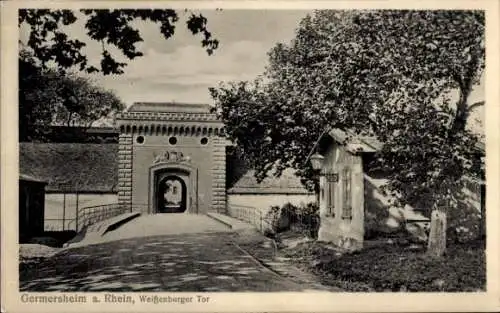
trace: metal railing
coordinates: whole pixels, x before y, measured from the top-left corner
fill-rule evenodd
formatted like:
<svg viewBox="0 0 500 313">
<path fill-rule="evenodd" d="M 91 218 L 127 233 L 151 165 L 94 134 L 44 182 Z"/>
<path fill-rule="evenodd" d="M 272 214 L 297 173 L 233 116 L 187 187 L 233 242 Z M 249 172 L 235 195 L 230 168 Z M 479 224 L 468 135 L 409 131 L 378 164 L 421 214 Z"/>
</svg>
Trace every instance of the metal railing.
<svg viewBox="0 0 500 313">
<path fill-rule="evenodd" d="M 76 217 L 68 223 L 68 229 L 72 229 L 74 223 L 74 228 L 77 232 L 81 230 L 85 227 L 96 223 L 101 221 L 130 211 L 130 206 L 124 206 L 117 203 L 112 203 L 114 204 L 109 204 L 85 207 L 78 209 Z"/>
<path fill-rule="evenodd" d="M 228 213 L 230 216 L 242 221 L 246 222 L 256 227 L 259 231 L 263 231 L 264 227 L 264 219 L 265 213 L 262 212 L 262 210 L 250 206 L 236 205 L 228 205 Z"/>
<path fill-rule="evenodd" d="M 261 210 L 251 206 L 235 205 L 228 205 L 228 214 L 232 217 L 248 223 L 254 226 L 261 232 L 265 231 L 267 229 L 273 229 L 278 225 L 272 225 L 272 223 L 279 223 L 279 220 L 273 220 L 272 214 L 268 215 L 271 210 Z M 280 215 L 288 220 L 289 227 L 294 231 L 301 232 L 313 237 L 317 236 L 317 231 L 319 227 L 320 219 L 318 214 L 313 214 L 305 212 L 281 210 Z"/>
</svg>

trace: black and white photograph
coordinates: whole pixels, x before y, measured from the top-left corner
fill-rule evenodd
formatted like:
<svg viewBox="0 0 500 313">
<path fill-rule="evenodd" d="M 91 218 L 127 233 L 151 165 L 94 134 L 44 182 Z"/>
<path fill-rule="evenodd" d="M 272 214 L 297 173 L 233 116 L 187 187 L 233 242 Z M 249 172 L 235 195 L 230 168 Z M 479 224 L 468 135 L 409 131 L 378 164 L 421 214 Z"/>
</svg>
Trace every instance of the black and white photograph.
<svg viewBox="0 0 500 313">
<path fill-rule="evenodd" d="M 65 5 L 51 6 L 18 6 L 8 11 L 16 17 L 16 25 L 9 25 L 16 38 L 17 71 L 1 77 L 14 85 L 16 104 L 2 102 L 18 115 L 9 132 L 16 140 L 9 164 L 17 164 L 7 183 L 12 189 L 8 220 L 2 217 L 2 228 L 15 230 L 2 240 L 17 257 L 9 283 L 20 304 L 40 305 L 60 303 L 58 309 L 73 303 L 136 305 L 156 304 L 156 309 L 175 310 L 185 305 L 202 305 L 225 293 L 266 293 L 291 310 L 279 294 L 297 293 L 339 296 L 350 294 L 439 294 L 486 295 L 493 291 L 488 270 L 490 260 L 498 261 L 496 225 L 485 218 L 498 215 L 486 200 L 497 192 L 498 170 L 487 174 L 498 158 L 498 129 L 487 135 L 487 90 L 498 93 L 498 84 L 486 81 L 489 65 L 486 8 L 330 8 L 312 7 L 270 8 L 197 7 L 156 3 L 119 6 Z M 494 69 L 498 78 L 498 59 Z"/>
</svg>

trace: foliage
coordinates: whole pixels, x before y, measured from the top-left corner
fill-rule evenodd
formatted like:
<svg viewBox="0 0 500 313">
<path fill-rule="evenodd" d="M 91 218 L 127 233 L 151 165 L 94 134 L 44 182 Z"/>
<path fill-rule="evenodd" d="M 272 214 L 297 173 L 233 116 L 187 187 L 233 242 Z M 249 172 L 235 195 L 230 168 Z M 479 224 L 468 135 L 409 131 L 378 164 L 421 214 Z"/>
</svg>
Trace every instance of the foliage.
<svg viewBox="0 0 500 313">
<path fill-rule="evenodd" d="M 176 24 L 179 20 L 178 12 L 171 9 L 81 9 L 78 15 L 77 11 L 67 10 L 35 9 L 20 9 L 19 14 L 19 26 L 26 25 L 29 29 L 28 40 L 24 48 L 31 52 L 36 65 L 45 68 L 52 62 L 62 71 L 76 66 L 81 71 L 85 71 L 89 73 L 101 72 L 105 75 L 112 74 L 123 74 L 123 69 L 127 64 L 116 60 L 116 56 L 112 56 L 112 48 L 118 49 L 129 61 L 144 54 L 137 49 L 137 44 L 143 41 L 139 30 L 134 27 L 133 22 L 137 20 L 147 21 L 158 25 L 161 33 L 166 40 L 174 36 Z M 82 49 L 86 46 L 85 42 L 72 38 L 65 28 L 76 23 L 79 18 L 85 19 L 84 27 L 89 38 L 102 43 L 102 50 L 100 64 L 91 64 Z M 187 28 L 194 34 L 201 34 L 202 38 L 201 43 L 209 55 L 218 47 L 218 40 L 213 38 L 207 27 L 207 19 L 202 15 L 191 12 L 186 22 Z"/>
<path fill-rule="evenodd" d="M 34 66 L 30 54 L 23 50 L 19 62 L 20 75 L 19 80 L 19 128 L 21 141 L 36 139 L 43 139 L 45 126 L 50 125 L 79 126 L 86 128 L 90 127 L 92 123 L 103 118 L 109 118 L 116 112 L 123 109 L 124 105 L 121 101 L 113 92 L 106 90 L 92 82 L 89 78 L 82 77 L 72 74 L 62 73 L 49 69 L 44 69 Z"/>
<path fill-rule="evenodd" d="M 176 23 L 180 20 L 176 10 L 168 9 L 85 9 L 79 11 L 42 9 L 19 9 L 19 28 L 25 27 L 28 33 L 26 42 L 20 42 L 19 66 L 20 140 L 39 139 L 43 137 L 42 125 L 59 124 L 84 126 L 88 127 L 90 123 L 124 107 L 112 93 L 94 85 L 89 79 L 75 76 L 72 71 L 77 70 L 85 73 L 122 74 L 127 63 L 119 61 L 119 56 L 113 54 L 113 50 L 121 52 L 126 60 L 132 60 L 143 55 L 136 45 L 143 41 L 139 30 L 134 26 L 134 22 L 140 20 L 157 24 L 165 40 L 174 36 Z M 207 20 L 204 16 L 190 12 L 185 26 L 194 34 L 201 34 L 201 44 L 210 56 L 218 46 L 218 42 L 207 29 Z M 72 38 L 69 30 L 73 27 L 79 27 L 77 21 L 82 20 L 84 30 L 90 39 L 101 43 L 102 51 L 99 64 L 92 64 L 83 50 L 87 44 L 78 38 Z"/>
<path fill-rule="evenodd" d="M 332 250 L 326 249 L 319 242 L 309 243 L 289 252 L 290 256 L 296 260 L 300 255 L 307 256 L 309 261 L 307 267 L 323 278 L 323 283 L 332 285 L 342 288 L 347 291 L 433 291 L 444 291 L 448 292 L 485 290 L 486 284 L 486 268 L 484 248 L 476 243 L 469 245 L 451 245 L 443 259 L 430 258 L 420 251 L 411 251 L 399 246 L 379 246 L 365 249 L 355 253 L 339 255 Z"/>
<path fill-rule="evenodd" d="M 481 12 L 469 11 L 318 11 L 301 21 L 294 40 L 289 45 L 277 44 L 269 53 L 269 65 L 264 75 L 253 82 L 231 82 L 211 90 L 221 117 L 227 125 L 228 133 L 254 161 L 259 177 L 263 178 L 276 162 L 279 169 L 294 167 L 302 170 L 306 157 L 319 135 L 328 127 L 351 128 L 358 132 L 374 134 L 386 143 L 385 147 L 393 152 L 402 151 L 394 157 L 404 162 L 406 149 L 425 144 L 413 159 L 421 158 L 424 152 L 437 157 L 436 167 L 445 162 L 441 157 L 456 154 L 458 165 L 464 165 L 463 151 L 456 150 L 475 140 L 473 135 L 463 130 L 463 122 L 468 113 L 466 100 L 474 83 L 478 81 L 484 66 L 484 17 Z M 459 89 L 461 97 L 457 103 L 450 103 L 450 92 Z M 428 145 L 439 147 L 450 142 L 450 148 L 445 151 L 429 149 Z M 309 170 L 304 176 L 310 178 Z"/>
<path fill-rule="evenodd" d="M 346 255 L 339 259 L 320 266 L 336 276 L 367 282 L 377 291 L 469 291 L 484 290 L 486 278 L 484 249 L 466 249 L 459 247 L 452 247 L 444 261 L 433 259 L 419 252 L 405 252 L 398 248 L 388 248 L 384 251 L 380 251 L 380 248 L 363 251 L 359 254 Z"/>
<path fill-rule="evenodd" d="M 430 10 L 426 11 L 382 10 L 376 11 L 318 11 L 302 20 L 290 44 L 277 44 L 269 53 L 269 63 L 265 73 L 253 82 L 230 82 L 211 89 L 220 116 L 227 126 L 227 133 L 253 161 L 258 179 L 264 179 L 275 166 L 277 170 L 271 174 L 279 175 L 285 167 L 297 168 L 305 184 L 313 180 L 311 167 L 306 163 L 307 157 L 318 137 L 327 129 L 334 127 L 353 130 L 357 134 L 376 136 L 384 145 L 372 166 L 385 172 L 389 181 L 385 189 L 400 201 L 411 202 L 424 198 L 428 199 L 428 207 L 458 207 L 457 193 L 461 192 L 464 177 L 482 177 L 485 170 L 478 155 L 482 153 L 477 147 L 478 136 L 466 129 L 466 124 L 471 108 L 481 104 L 468 102 L 472 88 L 480 80 L 484 67 L 484 12 L 478 11 Z"/>
<path fill-rule="evenodd" d="M 282 206 L 282 210 L 289 216 L 291 227 L 292 230 L 297 231 L 309 237 L 313 238 L 317 238 L 320 224 L 319 209 L 318 205 L 316 203 L 300 204 L 298 207 L 290 203 L 287 203 Z"/>
<path fill-rule="evenodd" d="M 303 204 L 296 206 L 290 203 L 287 203 L 282 206 L 271 206 L 265 215 L 264 220 L 270 227 L 264 231 L 265 233 L 273 236 L 279 233 L 290 230 L 301 233 L 312 238 L 317 238 L 320 220 L 319 215 L 319 209 L 316 203 L 309 203 L 306 205 Z"/>
<path fill-rule="evenodd" d="M 266 213 L 263 219 L 264 225 L 263 233 L 268 236 L 274 236 L 278 233 L 288 230 L 290 226 L 290 217 L 288 213 L 282 208 L 278 206 L 272 206 Z"/>
</svg>

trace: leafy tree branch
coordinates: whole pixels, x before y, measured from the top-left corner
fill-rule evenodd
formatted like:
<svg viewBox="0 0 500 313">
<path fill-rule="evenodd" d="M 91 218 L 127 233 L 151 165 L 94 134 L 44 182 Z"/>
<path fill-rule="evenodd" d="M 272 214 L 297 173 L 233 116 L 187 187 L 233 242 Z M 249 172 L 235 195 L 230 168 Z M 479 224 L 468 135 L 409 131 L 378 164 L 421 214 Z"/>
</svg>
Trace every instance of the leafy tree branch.
<svg viewBox="0 0 500 313">
<path fill-rule="evenodd" d="M 89 73 L 100 72 L 105 75 L 114 74 L 122 74 L 127 63 L 116 61 L 104 44 L 116 47 L 127 59 L 131 60 L 144 55 L 137 48 L 136 44 L 143 41 L 140 31 L 132 26 L 133 21 L 140 20 L 157 24 L 161 33 L 166 40 L 174 36 L 176 24 L 179 20 L 178 13 L 173 9 L 83 9 L 79 11 L 86 20 L 84 25 L 86 32 L 90 39 L 102 43 L 103 48 L 102 57 L 99 64 L 90 64 L 87 56 L 82 51 L 86 44 L 78 39 L 73 39 L 65 32 L 64 27 L 74 24 L 79 17 L 74 11 L 68 10 L 33 9 L 20 9 L 19 14 L 19 26 L 27 25 L 29 30 L 28 40 L 24 48 L 29 50 L 33 54 L 33 58 L 39 66 L 45 67 L 52 61 L 61 71 L 75 66 L 81 71 L 85 71 Z M 191 13 L 186 22 L 186 27 L 195 35 L 202 35 L 201 44 L 210 56 L 217 48 L 219 43 L 207 28 L 207 19 L 200 14 Z"/>
<path fill-rule="evenodd" d="M 268 67 L 257 85 L 244 82 L 222 84 L 211 91 L 221 117 L 228 126 L 228 132 L 255 165 L 258 180 L 270 175 L 279 175 L 284 166 L 297 169 L 306 185 L 310 185 L 312 174 L 310 165 L 304 166 L 308 153 L 324 129 L 335 127 L 351 130 L 358 134 L 374 136 L 383 142 L 383 148 L 376 156 L 373 166 L 386 173 L 388 180 L 386 190 L 402 202 L 424 202 L 424 206 L 436 208 L 445 198 L 451 211 L 459 205 L 453 198 L 464 184 L 464 177 L 480 177 L 484 174 L 478 154 L 478 136 L 466 128 L 470 106 L 468 101 L 474 85 L 479 82 L 484 68 L 484 11 L 439 10 L 417 11 L 390 10 L 378 11 L 339 11 L 323 10 L 304 18 L 297 28 L 295 37 L 289 44 L 277 44 L 269 53 Z M 245 101 L 261 102 L 252 106 L 241 103 Z"/>
</svg>

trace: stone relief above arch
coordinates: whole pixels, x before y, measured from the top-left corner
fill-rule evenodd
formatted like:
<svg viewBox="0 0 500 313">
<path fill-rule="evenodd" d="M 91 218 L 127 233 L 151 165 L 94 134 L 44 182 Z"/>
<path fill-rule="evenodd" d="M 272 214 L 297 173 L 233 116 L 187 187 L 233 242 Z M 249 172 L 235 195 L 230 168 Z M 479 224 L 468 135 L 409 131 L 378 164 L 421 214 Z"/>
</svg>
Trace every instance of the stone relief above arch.
<svg viewBox="0 0 500 313">
<path fill-rule="evenodd" d="M 177 163 L 190 163 L 191 159 L 189 156 L 185 156 L 182 152 L 173 150 L 169 151 L 168 150 L 160 154 L 154 156 L 153 164 L 164 163 L 174 162 Z"/>
</svg>

